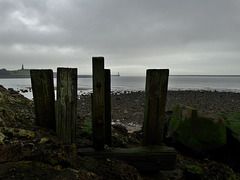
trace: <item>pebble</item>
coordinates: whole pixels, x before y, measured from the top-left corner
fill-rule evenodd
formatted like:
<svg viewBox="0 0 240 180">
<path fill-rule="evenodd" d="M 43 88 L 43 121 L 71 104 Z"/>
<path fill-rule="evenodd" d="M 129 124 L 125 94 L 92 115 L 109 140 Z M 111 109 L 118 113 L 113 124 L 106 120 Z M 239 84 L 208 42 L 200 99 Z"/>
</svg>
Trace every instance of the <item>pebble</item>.
<svg viewBox="0 0 240 180">
<path fill-rule="evenodd" d="M 165 111 L 172 111 L 173 107 L 177 104 L 181 104 L 185 105 L 190 106 L 196 109 L 210 111 L 217 114 L 224 114 L 228 116 L 240 111 L 240 93 L 209 91 L 168 91 L 167 101 Z M 125 125 L 132 123 L 142 125 L 144 117 L 144 100 L 145 102 L 144 92 L 140 91 L 141 92 L 134 92 L 122 93 L 118 92 L 116 93 L 112 93 L 112 103 L 111 101 L 112 107 L 112 121 L 119 122 L 119 121 Z M 78 113 L 82 116 L 89 116 L 89 112 L 91 112 L 91 105 L 90 96 L 85 96 L 79 100 L 80 104 L 78 108 Z"/>
</svg>

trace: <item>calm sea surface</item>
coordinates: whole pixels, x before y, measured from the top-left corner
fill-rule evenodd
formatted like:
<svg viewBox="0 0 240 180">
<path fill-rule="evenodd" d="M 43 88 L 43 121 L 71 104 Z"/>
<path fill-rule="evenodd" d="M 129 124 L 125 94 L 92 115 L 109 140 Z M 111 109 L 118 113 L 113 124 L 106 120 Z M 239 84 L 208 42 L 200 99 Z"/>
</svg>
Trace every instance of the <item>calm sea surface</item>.
<svg viewBox="0 0 240 180">
<path fill-rule="evenodd" d="M 168 90 L 204 90 L 215 91 L 215 90 L 219 91 L 236 92 L 240 93 L 240 76 L 180 76 L 171 75 L 169 78 L 169 83 Z M 145 87 L 145 77 L 135 76 L 126 76 L 114 77 L 114 75 L 111 79 L 112 85 L 112 91 L 144 91 Z M 31 82 L 30 78 L 22 79 L 0 79 L 0 84 L 7 88 L 12 88 L 16 90 L 27 89 L 31 87 Z M 92 78 L 78 78 L 78 86 L 80 94 L 87 93 L 91 92 L 92 84 Z M 22 94 L 29 98 L 32 98 L 32 92 L 24 93 Z M 56 87 L 56 79 L 54 79 L 54 83 Z"/>
</svg>

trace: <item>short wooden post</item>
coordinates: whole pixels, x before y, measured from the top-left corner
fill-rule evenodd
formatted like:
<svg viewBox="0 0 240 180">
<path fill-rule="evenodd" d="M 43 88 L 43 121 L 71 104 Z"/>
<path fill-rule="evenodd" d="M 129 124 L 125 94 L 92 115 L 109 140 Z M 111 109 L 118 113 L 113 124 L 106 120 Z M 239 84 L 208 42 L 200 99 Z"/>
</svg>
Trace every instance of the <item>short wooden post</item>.
<svg viewBox="0 0 240 180">
<path fill-rule="evenodd" d="M 57 135 L 62 138 L 67 142 L 71 143 L 75 143 L 76 141 L 76 132 L 77 110 L 77 68 L 58 68 L 57 71 L 57 98 L 56 119 L 56 125 Z"/>
<path fill-rule="evenodd" d="M 150 69 L 152 70 L 147 70 L 146 82 L 145 95 L 145 107 L 144 114 L 143 135 L 143 146 L 162 145 L 163 135 L 164 118 L 167 93 L 168 82 L 169 70 L 167 69 L 158 70 L 154 69 Z"/>
<path fill-rule="evenodd" d="M 111 144 L 111 74 L 110 69 L 105 69 L 105 143 L 109 146 L 111 146 L 112 142 Z"/>
<path fill-rule="evenodd" d="M 54 92 L 53 75 L 53 71 L 49 69 L 50 70 L 30 70 L 32 88 L 34 101 L 36 117 L 36 124 L 40 126 L 52 129 L 55 131 L 56 130 L 55 113 L 55 99 Z"/>
<path fill-rule="evenodd" d="M 92 106 L 92 121 L 93 145 L 96 150 L 100 150 L 104 149 L 105 137 L 105 86 L 105 78 L 104 61 L 104 57 L 94 57 L 92 58 L 93 85 Z"/>
</svg>

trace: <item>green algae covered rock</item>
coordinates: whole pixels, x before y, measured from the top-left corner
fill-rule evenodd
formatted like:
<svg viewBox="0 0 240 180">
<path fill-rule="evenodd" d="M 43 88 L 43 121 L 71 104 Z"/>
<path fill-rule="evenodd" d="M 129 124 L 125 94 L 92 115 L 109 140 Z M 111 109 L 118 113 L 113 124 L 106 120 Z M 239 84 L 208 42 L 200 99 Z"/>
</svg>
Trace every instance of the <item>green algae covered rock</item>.
<svg viewBox="0 0 240 180">
<path fill-rule="evenodd" d="M 196 165 L 189 165 L 185 167 L 187 168 L 185 170 L 186 178 L 186 179 L 193 180 L 191 179 L 198 180 L 202 180 L 203 178 L 203 169 L 200 167 Z"/>
<path fill-rule="evenodd" d="M 240 112 L 238 113 L 237 113 L 231 116 L 226 120 L 226 124 L 229 131 L 233 138 L 234 137 L 239 143 L 240 141 Z"/>
<path fill-rule="evenodd" d="M 183 106 L 178 104 L 174 107 L 172 116 L 169 124 L 167 136 L 169 138 L 174 142 L 180 143 L 195 152 L 199 153 L 203 151 L 215 150 L 225 145 L 226 143 L 226 125 L 224 119 L 220 116 L 203 111 L 201 112 L 193 108 L 187 106 Z"/>
</svg>

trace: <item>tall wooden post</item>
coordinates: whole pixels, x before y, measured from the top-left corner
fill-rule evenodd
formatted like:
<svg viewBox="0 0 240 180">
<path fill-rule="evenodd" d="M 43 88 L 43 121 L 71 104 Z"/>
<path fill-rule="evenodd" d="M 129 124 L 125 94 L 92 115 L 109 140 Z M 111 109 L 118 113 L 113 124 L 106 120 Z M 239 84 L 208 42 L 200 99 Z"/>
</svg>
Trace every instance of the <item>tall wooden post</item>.
<svg viewBox="0 0 240 180">
<path fill-rule="evenodd" d="M 145 107 L 144 114 L 143 135 L 143 146 L 162 145 L 163 135 L 164 118 L 167 93 L 168 82 L 169 70 L 167 69 L 158 70 L 154 69 L 150 69 L 152 70 L 147 70 L 146 82 L 145 95 Z"/>
<path fill-rule="evenodd" d="M 110 69 L 105 69 L 105 143 L 109 146 L 111 146 L 112 142 L 111 141 L 111 74 Z"/>
<path fill-rule="evenodd" d="M 51 70 L 30 70 L 32 88 L 34 101 L 36 117 L 36 124 L 40 126 L 49 128 L 54 130 L 55 131 L 56 130 L 55 113 L 55 99 L 54 92 L 53 75 L 53 71 Z"/>
<path fill-rule="evenodd" d="M 56 125 L 57 135 L 62 138 L 67 142 L 71 143 L 75 143 L 76 141 L 76 132 L 77 110 L 77 68 L 58 68 L 57 71 L 57 101 L 56 116 L 57 120 L 56 121 Z"/>
<path fill-rule="evenodd" d="M 105 137 L 105 78 L 104 61 L 104 57 L 94 57 L 92 58 L 93 85 L 92 106 L 92 119 L 93 141 L 93 145 L 96 150 L 100 150 L 104 149 Z"/>
</svg>

